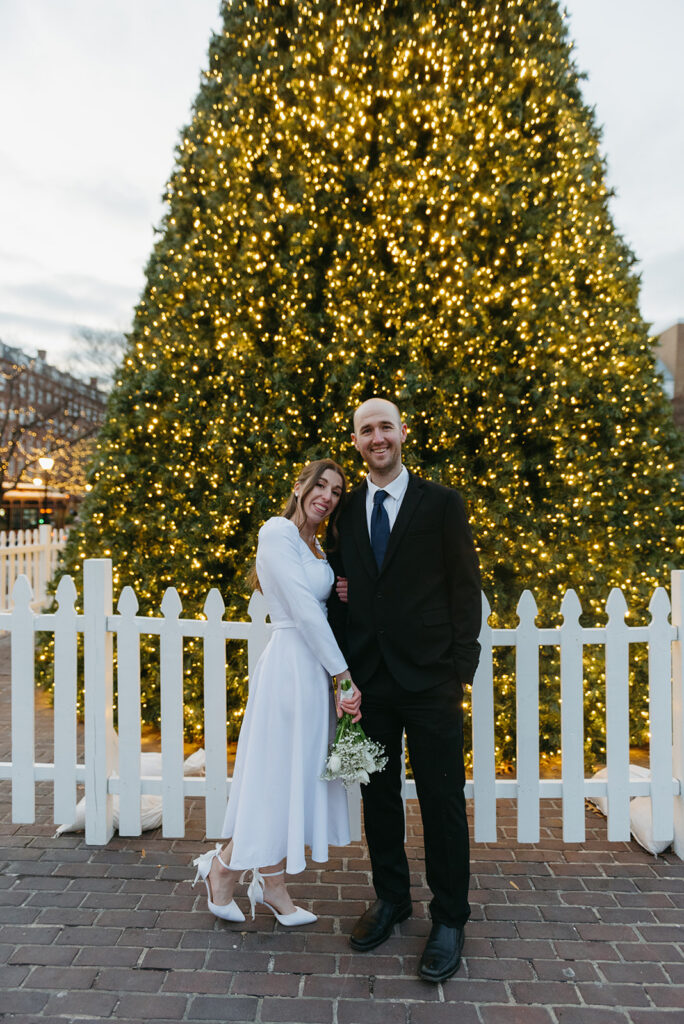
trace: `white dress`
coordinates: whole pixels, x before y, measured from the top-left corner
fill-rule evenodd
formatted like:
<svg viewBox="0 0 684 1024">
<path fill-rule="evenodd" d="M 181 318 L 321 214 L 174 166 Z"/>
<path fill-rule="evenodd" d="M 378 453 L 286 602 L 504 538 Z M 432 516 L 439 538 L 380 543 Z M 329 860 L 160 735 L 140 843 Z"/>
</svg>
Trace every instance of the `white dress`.
<svg viewBox="0 0 684 1024">
<path fill-rule="evenodd" d="M 255 668 L 238 743 L 235 766 L 222 836 L 233 839 L 231 867 L 243 869 L 273 865 L 285 858 L 287 873 L 299 873 L 306 867 L 304 846 L 310 846 L 313 861 L 323 862 L 328 859 L 328 845 L 346 845 L 350 840 L 346 793 L 341 781 L 327 782 L 320 779 L 336 722 L 330 676 L 342 672 L 347 664 L 328 623 L 325 603 L 334 582 L 334 574 L 326 560 L 316 557 L 301 537 L 293 521 L 277 516 L 267 521 L 259 532 L 256 567 L 272 625 L 272 635 Z"/>
</svg>

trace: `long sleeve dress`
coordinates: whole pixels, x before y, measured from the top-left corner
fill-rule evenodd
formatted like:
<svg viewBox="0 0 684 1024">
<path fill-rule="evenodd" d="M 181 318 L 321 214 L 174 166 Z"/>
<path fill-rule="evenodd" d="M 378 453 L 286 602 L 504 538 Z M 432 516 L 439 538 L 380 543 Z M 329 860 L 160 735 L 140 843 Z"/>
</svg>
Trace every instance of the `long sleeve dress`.
<svg viewBox="0 0 684 1024">
<path fill-rule="evenodd" d="M 320 779 L 335 724 L 334 704 L 329 676 L 342 672 L 347 664 L 328 623 L 325 603 L 334 582 L 334 573 L 325 559 L 316 557 L 301 537 L 295 523 L 279 516 L 268 520 L 259 532 L 256 567 L 272 625 L 272 635 L 253 672 L 245 714 L 239 738 L 234 771 L 222 836 L 233 839 L 231 868 L 244 869 L 276 864 L 285 857 L 287 873 L 298 873 L 305 869 L 305 846 L 310 847 L 313 861 L 322 862 L 328 860 L 328 846 L 346 845 L 350 840 L 346 794 L 340 781 L 326 782 Z"/>
</svg>

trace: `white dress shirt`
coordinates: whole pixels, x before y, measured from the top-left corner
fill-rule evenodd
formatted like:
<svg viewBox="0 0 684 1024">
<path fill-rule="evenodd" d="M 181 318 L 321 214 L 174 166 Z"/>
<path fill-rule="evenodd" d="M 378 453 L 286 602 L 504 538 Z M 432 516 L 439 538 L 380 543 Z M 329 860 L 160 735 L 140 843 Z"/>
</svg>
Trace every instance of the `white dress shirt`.
<svg viewBox="0 0 684 1024">
<path fill-rule="evenodd" d="M 384 501 L 384 508 L 386 509 L 389 521 L 390 531 L 393 527 L 409 482 L 409 475 L 406 467 L 402 465 L 400 473 L 388 484 L 383 487 L 379 487 L 371 481 L 370 474 L 367 478 L 367 492 L 366 509 L 368 530 L 370 537 L 371 519 L 375 492 L 379 490 L 385 490 L 388 496 Z"/>
</svg>

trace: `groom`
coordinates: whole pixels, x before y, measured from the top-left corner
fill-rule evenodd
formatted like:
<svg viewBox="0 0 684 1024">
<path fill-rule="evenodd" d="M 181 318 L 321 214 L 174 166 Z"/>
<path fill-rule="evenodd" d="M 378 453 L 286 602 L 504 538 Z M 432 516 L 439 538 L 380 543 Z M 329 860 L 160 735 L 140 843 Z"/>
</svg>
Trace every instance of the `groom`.
<svg viewBox="0 0 684 1024">
<path fill-rule="evenodd" d="M 330 620 L 363 696 L 363 728 L 368 736 L 384 745 L 390 761 L 362 787 L 365 827 L 377 899 L 355 924 L 349 941 L 355 950 L 369 951 L 388 939 L 395 925 L 412 914 L 409 871 L 404 845 L 404 818 L 401 794 L 401 742 L 404 729 L 423 822 L 427 881 L 433 895 L 430 907 L 432 929 L 419 966 L 419 977 L 435 983 L 450 977 L 459 967 L 465 924 L 469 916 L 469 844 L 464 792 L 462 686 L 472 680 L 478 662 L 481 596 L 478 560 L 461 498 L 457 491 L 420 478 L 402 466 L 401 449 L 408 432 L 396 405 L 375 397 L 356 408 L 352 441 L 369 469 L 366 481 L 352 492 L 338 519 L 339 541 L 328 557 L 337 576 L 348 579 L 346 604 L 333 592 L 329 606 Z"/>
</svg>

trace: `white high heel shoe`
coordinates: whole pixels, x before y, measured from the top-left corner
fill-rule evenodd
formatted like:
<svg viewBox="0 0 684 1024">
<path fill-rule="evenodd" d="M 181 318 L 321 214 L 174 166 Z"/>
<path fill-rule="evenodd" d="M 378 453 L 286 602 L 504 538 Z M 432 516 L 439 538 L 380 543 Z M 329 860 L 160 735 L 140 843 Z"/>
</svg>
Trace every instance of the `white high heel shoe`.
<svg viewBox="0 0 684 1024">
<path fill-rule="evenodd" d="M 289 927 L 313 923 L 317 920 L 317 916 L 310 912 L 296 906 L 294 911 L 288 914 L 280 914 L 275 907 L 264 899 L 264 891 L 263 878 L 284 874 L 284 870 L 274 872 L 264 873 L 255 868 L 247 893 L 251 905 L 252 919 L 254 919 L 256 904 L 262 904 L 270 909 L 280 924 Z"/>
<path fill-rule="evenodd" d="M 215 916 L 223 920 L 235 922 L 245 922 L 245 917 L 233 899 L 228 905 L 218 905 L 213 902 L 211 888 L 209 884 L 208 877 L 214 858 L 218 859 L 219 863 L 225 868 L 231 870 L 229 865 L 225 864 L 220 855 L 221 844 L 217 844 L 215 850 L 208 851 L 193 861 L 193 866 L 197 866 L 197 873 L 192 884 L 194 886 L 200 878 L 204 881 L 207 891 L 207 902 L 209 911 Z"/>
</svg>

